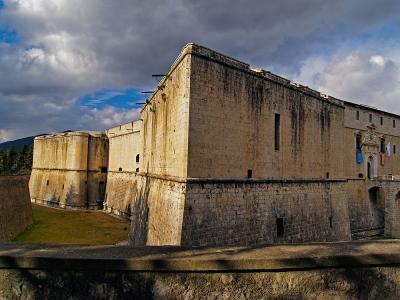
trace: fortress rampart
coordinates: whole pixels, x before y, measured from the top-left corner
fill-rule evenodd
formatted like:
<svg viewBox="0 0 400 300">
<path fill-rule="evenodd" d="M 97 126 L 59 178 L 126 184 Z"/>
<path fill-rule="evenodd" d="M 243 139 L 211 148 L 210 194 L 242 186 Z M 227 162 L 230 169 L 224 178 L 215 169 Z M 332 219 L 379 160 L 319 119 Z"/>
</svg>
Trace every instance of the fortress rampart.
<svg viewBox="0 0 400 300">
<path fill-rule="evenodd" d="M 382 232 L 391 237 L 399 237 L 400 161 L 399 149 L 400 141 L 400 116 L 331 97 L 271 73 L 194 44 L 188 43 L 141 110 L 140 120 L 108 129 L 106 133 L 109 143 L 109 160 L 107 165 L 106 151 L 94 169 L 88 168 L 88 174 L 100 174 L 98 168 L 107 166 L 107 184 L 104 207 L 107 211 L 131 219 L 130 244 L 135 245 L 178 245 L 193 246 L 271 243 L 290 243 L 350 240 L 352 235 Z M 31 184 L 32 201 L 44 201 L 49 204 L 56 203 L 63 207 L 84 207 L 85 195 L 92 197 L 90 208 L 101 198 L 82 184 L 85 180 L 81 176 L 86 173 L 84 163 L 88 146 L 85 139 L 71 135 L 60 144 L 56 138 L 47 138 L 48 142 L 35 141 L 35 160 Z M 73 177 L 74 192 L 64 195 L 60 190 L 59 183 L 66 182 L 65 176 Z M 45 184 L 50 175 L 62 177 L 53 184 Z M 49 161 L 43 160 L 46 151 L 53 153 Z M 98 183 L 93 179 L 95 191 Z"/>
<path fill-rule="evenodd" d="M 106 185 L 106 181 L 108 160 L 108 141 L 103 133 L 92 132 L 69 132 L 60 134 L 42 136 L 35 139 L 34 146 L 34 155 L 32 172 L 30 182 L 30 186 L 31 200 L 36 203 L 45 204 L 52 206 L 74 208 L 83 208 L 96 209 L 103 203 Z"/>
</svg>

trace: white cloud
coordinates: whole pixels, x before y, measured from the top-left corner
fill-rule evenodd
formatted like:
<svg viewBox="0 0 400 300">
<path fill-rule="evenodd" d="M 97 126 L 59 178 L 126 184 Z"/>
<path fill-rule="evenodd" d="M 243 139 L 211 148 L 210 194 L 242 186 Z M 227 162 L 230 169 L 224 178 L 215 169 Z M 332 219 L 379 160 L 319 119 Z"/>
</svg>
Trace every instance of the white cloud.
<svg viewBox="0 0 400 300">
<path fill-rule="evenodd" d="M 376 107 L 394 112 L 400 113 L 400 108 L 399 104 L 400 94 L 400 56 L 393 53 L 384 53 L 371 55 L 359 52 L 345 53 L 336 54 L 330 57 L 322 57 L 310 58 L 304 62 L 295 80 L 306 84 L 313 88 L 344 100 L 371 105 Z"/>
</svg>

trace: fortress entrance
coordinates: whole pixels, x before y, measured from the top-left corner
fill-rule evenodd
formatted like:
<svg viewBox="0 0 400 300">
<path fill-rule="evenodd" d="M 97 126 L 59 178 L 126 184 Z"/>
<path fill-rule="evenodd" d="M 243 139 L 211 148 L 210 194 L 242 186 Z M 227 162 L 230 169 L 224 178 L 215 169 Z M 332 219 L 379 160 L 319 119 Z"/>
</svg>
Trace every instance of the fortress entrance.
<svg viewBox="0 0 400 300">
<path fill-rule="evenodd" d="M 368 192 L 369 201 L 370 209 L 371 223 L 370 223 L 372 228 L 384 228 L 385 222 L 385 195 L 383 189 L 379 187 L 372 187 Z"/>
</svg>

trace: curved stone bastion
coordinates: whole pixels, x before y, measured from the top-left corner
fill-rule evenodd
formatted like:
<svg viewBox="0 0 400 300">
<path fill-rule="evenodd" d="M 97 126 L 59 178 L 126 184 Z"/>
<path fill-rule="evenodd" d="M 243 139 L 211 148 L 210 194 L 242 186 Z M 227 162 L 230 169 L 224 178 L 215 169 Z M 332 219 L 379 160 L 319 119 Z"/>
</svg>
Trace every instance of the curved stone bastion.
<svg viewBox="0 0 400 300">
<path fill-rule="evenodd" d="M 76 132 L 68 132 L 36 137 L 34 143 L 34 152 L 32 172 L 29 187 L 30 185 L 31 202 L 63 208 L 81 208 L 96 209 L 102 206 L 105 192 L 108 161 L 108 141 L 104 133 L 98 132 L 91 132 L 80 131 Z"/>
<path fill-rule="evenodd" d="M 166 247 L 144 247 L 136 248 L 117 246 L 92 246 L 28 245 L 4 244 L 0 245 L 0 298 L 13 299 L 123 299 L 131 298 L 154 299 L 289 299 L 400 299 L 400 240 L 382 241 L 351 242 L 299 245 L 261 245 L 256 247 L 190 248 Z"/>
</svg>

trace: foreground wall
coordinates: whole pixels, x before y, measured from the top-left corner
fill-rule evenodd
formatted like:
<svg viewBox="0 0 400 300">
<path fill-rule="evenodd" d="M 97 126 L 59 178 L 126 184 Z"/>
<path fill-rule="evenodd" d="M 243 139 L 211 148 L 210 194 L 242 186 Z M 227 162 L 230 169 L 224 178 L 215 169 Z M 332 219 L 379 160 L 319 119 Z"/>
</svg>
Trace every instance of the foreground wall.
<svg viewBox="0 0 400 300">
<path fill-rule="evenodd" d="M 32 213 L 32 209 L 29 196 L 28 182 L 30 178 L 23 176 L 0 176 L 0 241 L 6 241 L 11 240 L 26 229 L 33 222 Z"/>
<path fill-rule="evenodd" d="M 365 242 L 336 243 L 281 246 L 268 245 L 251 247 L 205 248 L 190 249 L 171 247 L 138 247 L 77 246 L 1 245 L 0 250 L 0 298 L 5 299 L 325 299 L 400 299 L 400 261 L 398 241 L 369 241 Z"/>
<path fill-rule="evenodd" d="M 400 271 L 398 267 L 378 267 L 350 268 L 324 269 L 303 271 L 247 272 L 240 273 L 218 272 L 209 273 L 205 272 L 197 273 L 159 272 L 138 272 L 84 271 L 80 270 L 58 271 L 29 270 L 24 272 L 17 270 L 0 270 L 0 295 L 10 299 L 124 299 L 128 298 L 147 299 L 287 299 L 400 299 Z"/>
</svg>

